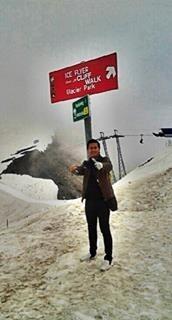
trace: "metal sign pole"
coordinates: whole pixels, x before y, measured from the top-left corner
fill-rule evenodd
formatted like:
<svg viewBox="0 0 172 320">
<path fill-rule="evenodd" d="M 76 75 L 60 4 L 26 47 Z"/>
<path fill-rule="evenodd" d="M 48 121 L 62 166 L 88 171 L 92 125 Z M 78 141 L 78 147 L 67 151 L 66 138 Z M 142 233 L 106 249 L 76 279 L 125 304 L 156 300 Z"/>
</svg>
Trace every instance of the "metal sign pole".
<svg viewBox="0 0 172 320">
<path fill-rule="evenodd" d="M 84 119 L 85 128 L 85 132 L 86 144 L 91 138 L 92 140 L 92 135 L 91 120 L 91 116 L 88 117 Z"/>
<path fill-rule="evenodd" d="M 87 142 L 92 138 L 91 117 L 90 102 L 90 98 L 87 94 L 87 96 L 85 96 L 76 101 L 72 104 L 73 108 L 73 121 L 77 121 L 82 120 L 84 119 L 85 137 L 86 141 L 86 145 L 87 147 Z M 87 148 L 86 149 L 86 154 L 87 152 Z"/>
<path fill-rule="evenodd" d="M 87 143 L 91 138 L 92 140 L 92 133 L 91 118 L 91 110 L 90 101 L 90 97 L 88 96 L 89 111 L 89 115 L 88 117 L 84 119 L 85 134 L 86 144 L 86 155 L 87 153 Z"/>
</svg>

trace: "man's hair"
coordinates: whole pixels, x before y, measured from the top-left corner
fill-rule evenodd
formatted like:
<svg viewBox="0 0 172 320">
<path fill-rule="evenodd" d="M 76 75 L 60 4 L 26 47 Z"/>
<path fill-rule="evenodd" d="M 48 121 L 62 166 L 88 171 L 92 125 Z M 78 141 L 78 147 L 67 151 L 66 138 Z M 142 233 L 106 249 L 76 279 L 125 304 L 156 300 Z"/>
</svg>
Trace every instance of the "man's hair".
<svg viewBox="0 0 172 320">
<path fill-rule="evenodd" d="M 90 144 L 95 143 L 97 144 L 99 149 L 100 149 L 100 145 L 99 141 L 98 141 L 95 139 L 90 139 L 87 143 L 87 149 L 88 149 Z"/>
</svg>

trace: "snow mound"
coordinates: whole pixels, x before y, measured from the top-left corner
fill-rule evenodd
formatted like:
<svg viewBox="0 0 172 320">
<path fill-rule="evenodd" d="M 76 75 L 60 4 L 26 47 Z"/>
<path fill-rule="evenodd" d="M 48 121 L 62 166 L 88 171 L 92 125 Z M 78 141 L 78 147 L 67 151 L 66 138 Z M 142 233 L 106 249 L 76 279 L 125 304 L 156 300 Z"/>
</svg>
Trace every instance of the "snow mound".
<svg viewBox="0 0 172 320">
<path fill-rule="evenodd" d="M 3 187 L 8 186 L 17 191 L 21 192 L 23 195 L 35 200 L 57 200 L 57 196 L 58 188 L 55 183 L 51 180 L 36 178 L 31 177 L 26 175 L 6 174 L 5 174 L 1 176 L 0 185 Z"/>
<path fill-rule="evenodd" d="M 125 185 L 125 184 L 140 180 L 145 180 L 149 177 L 154 176 L 161 174 L 172 167 L 172 149 L 170 148 L 165 152 L 157 155 L 149 161 L 145 162 L 145 164 L 141 165 L 129 173 L 115 184 L 116 186 Z"/>
</svg>

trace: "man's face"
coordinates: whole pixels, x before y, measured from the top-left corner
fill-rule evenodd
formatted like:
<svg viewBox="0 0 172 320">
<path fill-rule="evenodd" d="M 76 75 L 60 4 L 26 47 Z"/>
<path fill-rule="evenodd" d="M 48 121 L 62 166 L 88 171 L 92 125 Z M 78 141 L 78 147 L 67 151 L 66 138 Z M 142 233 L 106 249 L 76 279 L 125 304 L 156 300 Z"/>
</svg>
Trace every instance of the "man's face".
<svg viewBox="0 0 172 320">
<path fill-rule="evenodd" d="M 99 156 L 100 152 L 100 151 L 99 147 L 97 143 L 90 143 L 87 150 L 88 156 L 89 158 L 94 157 L 95 157 Z"/>
</svg>

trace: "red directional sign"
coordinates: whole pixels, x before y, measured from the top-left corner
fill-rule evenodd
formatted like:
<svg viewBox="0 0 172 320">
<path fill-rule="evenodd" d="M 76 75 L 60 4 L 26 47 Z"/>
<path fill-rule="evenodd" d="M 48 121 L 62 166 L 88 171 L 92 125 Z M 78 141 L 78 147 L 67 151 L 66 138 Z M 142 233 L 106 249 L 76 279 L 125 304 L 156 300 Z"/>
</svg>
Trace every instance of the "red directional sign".
<svg viewBox="0 0 172 320">
<path fill-rule="evenodd" d="M 118 89 L 118 82 L 117 59 L 117 53 L 113 53 L 108 55 L 100 57 L 96 59 L 91 60 L 82 62 L 73 66 L 61 69 L 56 71 L 50 72 L 49 76 L 50 84 L 50 88 L 51 102 L 53 103 L 85 96 L 85 95 L 89 94 L 89 95 L 103 92 L 115 89 Z"/>
</svg>

